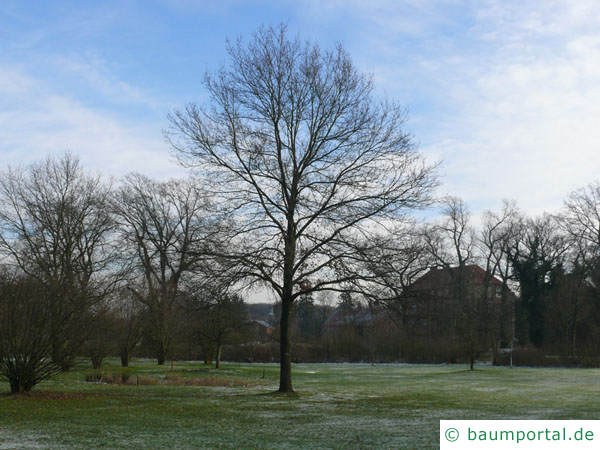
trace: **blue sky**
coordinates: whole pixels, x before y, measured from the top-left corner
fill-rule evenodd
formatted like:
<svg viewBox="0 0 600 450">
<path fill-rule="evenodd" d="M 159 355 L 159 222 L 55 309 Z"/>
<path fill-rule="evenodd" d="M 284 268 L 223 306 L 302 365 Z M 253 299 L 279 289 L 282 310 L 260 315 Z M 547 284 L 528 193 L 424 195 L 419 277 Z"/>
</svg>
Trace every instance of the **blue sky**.
<svg viewBox="0 0 600 450">
<path fill-rule="evenodd" d="M 161 179 L 185 174 L 173 161 L 161 132 L 168 126 L 166 114 L 190 101 L 201 102 L 205 99 L 201 81 L 204 73 L 226 62 L 225 39 L 246 38 L 261 25 L 287 24 L 291 32 L 329 47 L 340 41 L 352 56 L 359 70 L 373 74 L 378 93 L 395 99 L 409 108 L 410 118 L 407 127 L 429 160 L 442 160 L 440 193 L 461 196 L 476 215 L 485 208 L 498 209 L 503 198 L 514 199 L 527 212 L 556 211 L 570 191 L 600 178 L 600 2 L 584 0 L 570 1 L 487 0 L 477 1 L 428 0 L 380 1 L 202 1 L 186 0 L 108 1 L 31 1 L 3 0 L 0 6 L 0 153 L 3 165 L 24 163 L 68 150 L 78 154 L 86 167 L 116 176 L 135 170 Z"/>
</svg>

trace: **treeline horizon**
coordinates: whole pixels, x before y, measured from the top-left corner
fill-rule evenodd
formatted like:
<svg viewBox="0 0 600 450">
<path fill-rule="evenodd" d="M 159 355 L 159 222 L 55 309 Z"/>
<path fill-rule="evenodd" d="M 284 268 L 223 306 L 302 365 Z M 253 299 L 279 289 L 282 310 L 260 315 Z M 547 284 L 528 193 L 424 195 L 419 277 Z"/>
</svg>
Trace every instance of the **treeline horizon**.
<svg viewBox="0 0 600 450">
<path fill-rule="evenodd" d="M 277 343 L 281 305 L 276 303 L 271 331 L 256 324 L 265 318 L 251 321 L 241 293 L 245 287 L 243 274 L 232 272 L 214 248 L 227 245 L 218 231 L 229 218 L 214 216 L 213 205 L 193 178 L 160 182 L 138 174 L 125 175 L 115 186 L 84 170 L 69 152 L 58 159 L 50 157 L 36 164 L 3 171 L 0 183 L 0 210 L 2 263 L 0 293 L 0 368 L 16 392 L 27 390 L 53 373 L 73 367 L 77 357 L 88 356 L 97 368 L 108 355 L 119 356 L 125 367 L 133 355 L 153 357 L 161 364 L 173 357 L 219 362 L 225 347 L 225 358 L 244 361 L 278 361 Z M 453 362 L 484 358 L 499 364 L 507 363 L 507 348 L 514 349 L 515 364 L 561 365 L 598 365 L 600 353 L 599 234 L 596 227 L 600 216 L 600 185 L 593 184 L 569 194 L 561 213 L 530 218 L 518 210 L 515 202 L 505 202 L 500 212 L 484 212 L 479 230 L 474 228 L 466 205 L 456 197 L 442 198 L 443 214 L 436 222 L 420 223 L 408 218 L 403 226 L 364 250 L 359 248 L 361 279 L 316 295 L 301 295 L 294 309 L 291 329 L 296 361 Z M 451 290 L 425 296 L 411 292 L 411 285 L 433 267 L 453 269 Z M 475 263 L 487 273 L 474 292 L 462 270 Z M 345 309 L 351 319 L 341 325 L 325 327 L 326 321 L 336 310 Z M 494 278 L 502 283 L 502 289 L 493 291 Z M 357 321 L 359 310 L 371 312 Z M 444 322 L 455 322 L 451 332 Z"/>
</svg>

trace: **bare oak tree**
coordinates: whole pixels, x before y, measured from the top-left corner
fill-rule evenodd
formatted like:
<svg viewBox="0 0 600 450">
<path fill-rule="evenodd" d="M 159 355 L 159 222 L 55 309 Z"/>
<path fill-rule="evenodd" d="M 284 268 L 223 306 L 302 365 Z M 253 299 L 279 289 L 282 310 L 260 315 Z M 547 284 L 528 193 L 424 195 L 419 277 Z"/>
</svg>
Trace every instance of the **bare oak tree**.
<svg viewBox="0 0 600 450">
<path fill-rule="evenodd" d="M 298 297 L 318 291 L 340 289 L 340 284 L 358 276 L 348 263 L 354 254 L 353 245 L 374 230 L 402 217 L 410 210 L 425 205 L 434 184 L 433 168 L 426 165 L 403 127 L 406 111 L 394 102 L 374 100 L 372 79 L 358 72 L 345 50 L 339 45 L 332 51 L 323 51 L 316 44 L 288 38 L 284 25 L 276 29 L 262 27 L 245 46 L 241 40 L 228 44 L 229 66 L 204 78 L 211 104 L 207 108 L 192 104 L 170 116 L 171 128 L 166 134 L 182 164 L 195 168 L 210 182 L 209 189 L 220 204 L 235 214 L 230 232 L 233 251 L 217 253 L 242 267 L 241 273 L 270 287 L 281 300 L 280 353 L 280 392 L 292 392 L 290 342 L 290 321 L 292 306 Z"/>
</svg>

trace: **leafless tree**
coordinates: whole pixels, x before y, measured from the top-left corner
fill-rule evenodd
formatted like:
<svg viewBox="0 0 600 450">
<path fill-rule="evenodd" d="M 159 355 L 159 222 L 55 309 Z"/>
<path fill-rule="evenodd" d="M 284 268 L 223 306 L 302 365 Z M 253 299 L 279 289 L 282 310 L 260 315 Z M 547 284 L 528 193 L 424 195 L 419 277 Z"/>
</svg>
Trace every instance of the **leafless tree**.
<svg viewBox="0 0 600 450">
<path fill-rule="evenodd" d="M 450 196 L 442 200 L 443 208 L 443 218 L 440 223 L 429 227 L 425 234 L 425 238 L 429 251 L 439 266 L 446 270 L 452 281 L 452 286 L 450 294 L 450 308 L 446 310 L 449 315 L 447 319 L 451 323 L 450 337 L 461 341 L 469 357 L 471 370 L 473 370 L 476 357 L 483 351 L 487 349 L 487 342 L 484 337 L 487 311 L 485 301 L 471 279 L 473 273 L 467 266 L 476 262 L 476 233 L 470 222 L 470 213 L 462 199 Z"/>
<path fill-rule="evenodd" d="M 183 277 L 194 273 L 199 267 L 207 237 L 214 232 L 213 219 L 206 214 L 207 196 L 192 181 L 174 180 L 166 182 L 158 182 L 138 174 L 133 174 L 126 177 L 121 187 L 116 193 L 113 208 L 118 217 L 123 245 L 123 250 L 129 252 L 139 275 L 143 280 L 142 286 L 131 284 L 130 288 L 136 299 L 147 307 L 149 324 L 158 363 L 162 365 L 168 357 L 173 333 L 174 310 L 178 300 L 178 291 Z"/>
<path fill-rule="evenodd" d="M 565 202 L 563 212 L 560 218 L 563 227 L 569 236 L 577 251 L 582 263 L 591 264 L 600 257 L 600 183 L 596 182 L 573 192 L 569 195 Z"/>
<path fill-rule="evenodd" d="M 52 351 L 52 334 L 53 330 L 51 324 L 52 306 L 47 292 L 44 285 L 32 277 L 4 270 L 0 276 L 0 373 L 6 377 L 10 383 L 11 393 L 16 394 L 27 392 L 38 383 L 52 376 L 61 370 L 61 366 L 48 357 Z"/>
<path fill-rule="evenodd" d="M 145 305 L 137 300 L 133 292 L 142 292 L 144 289 L 128 289 L 124 288 L 116 292 L 111 306 L 115 319 L 115 339 L 122 366 L 127 367 L 130 362 L 135 350 L 142 338 L 144 324 L 147 317 Z M 132 287 L 130 283 L 129 287 Z"/>
<path fill-rule="evenodd" d="M 454 266 L 461 268 L 474 261 L 475 256 L 474 252 L 475 244 L 475 231 L 470 222 L 470 211 L 461 199 L 457 197 L 449 196 L 441 200 L 442 206 L 442 221 L 432 226 L 425 232 L 424 237 L 429 252 L 439 266 L 450 268 Z"/>
<path fill-rule="evenodd" d="M 290 313 L 295 300 L 314 291 L 340 289 L 341 283 L 357 277 L 350 264 L 353 253 L 351 242 L 427 203 L 434 183 L 433 168 L 425 164 L 403 126 L 406 116 L 405 110 L 393 102 L 374 100 L 372 79 L 358 72 L 344 49 L 339 45 L 332 51 L 323 51 L 315 44 L 288 37 L 284 25 L 276 29 L 260 28 L 247 46 L 241 40 L 228 44 L 229 66 L 204 79 L 211 105 L 205 108 L 192 104 L 170 116 L 171 127 L 167 135 L 181 163 L 194 168 L 210 181 L 212 196 L 236 215 L 231 231 L 232 251 L 220 254 L 243 267 L 241 274 L 263 283 L 275 291 L 282 304 L 280 344 L 280 392 L 292 392 L 290 341 Z"/>
<path fill-rule="evenodd" d="M 516 297 L 510 290 L 509 283 L 513 278 L 510 260 L 510 253 L 518 234 L 523 221 L 515 202 L 504 200 L 501 212 L 485 211 L 482 218 L 482 227 L 478 236 L 477 245 L 485 271 L 484 285 L 481 293 L 482 301 L 485 301 L 491 297 L 498 297 L 499 303 L 495 302 L 489 305 L 490 309 L 487 322 L 495 361 L 500 339 L 510 340 L 511 353 L 510 358 L 512 368 L 512 350 L 514 346 L 514 337 Z M 502 284 L 499 292 L 490 292 L 491 287 L 491 281 L 494 277 L 498 277 Z"/>
<path fill-rule="evenodd" d="M 598 287 L 594 282 L 597 278 L 597 273 L 600 266 L 600 182 L 594 182 L 571 193 L 565 201 L 562 213 L 558 218 L 570 242 L 570 259 L 572 263 L 572 272 L 566 281 L 564 279 L 560 288 L 568 292 L 568 296 L 558 296 L 561 301 L 568 297 L 571 301 L 562 308 L 569 308 L 568 314 L 559 314 L 556 316 L 563 320 L 568 316 L 571 354 L 574 358 L 576 351 L 576 342 L 577 324 L 582 315 L 581 310 L 582 296 L 587 286 L 591 293 L 598 292 Z"/>
<path fill-rule="evenodd" d="M 93 327 L 82 346 L 79 356 L 90 357 L 93 369 L 100 369 L 105 358 L 111 354 L 117 349 L 115 338 L 117 329 L 116 316 L 107 301 L 101 308 L 96 308 Z"/>
<path fill-rule="evenodd" d="M 83 171 L 77 158 L 67 153 L 58 159 L 50 158 L 23 168 L 10 168 L 0 175 L 0 249 L 8 262 L 39 282 L 44 286 L 52 306 L 48 320 L 51 326 L 52 348 L 52 358 L 66 370 L 72 365 L 77 352 L 94 324 L 94 316 L 100 304 L 119 280 L 118 256 L 112 241 L 115 224 L 109 212 L 108 201 L 111 187 L 98 176 L 89 175 Z"/>
<path fill-rule="evenodd" d="M 194 329 L 201 341 L 205 342 L 205 347 L 214 348 L 215 368 L 220 368 L 223 345 L 236 343 L 242 340 L 247 333 L 248 321 L 248 312 L 242 297 L 214 284 L 210 285 L 204 284 L 200 291 L 189 296 L 188 309 L 194 318 Z"/>
</svg>

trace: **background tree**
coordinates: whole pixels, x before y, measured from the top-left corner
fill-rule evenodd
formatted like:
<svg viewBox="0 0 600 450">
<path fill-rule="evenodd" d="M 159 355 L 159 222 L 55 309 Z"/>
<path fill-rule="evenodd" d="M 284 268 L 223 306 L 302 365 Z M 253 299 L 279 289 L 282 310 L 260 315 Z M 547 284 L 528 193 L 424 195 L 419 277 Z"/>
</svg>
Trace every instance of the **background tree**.
<svg viewBox="0 0 600 450">
<path fill-rule="evenodd" d="M 559 217 L 569 241 L 572 265 L 571 272 L 561 284 L 561 289 L 569 294 L 567 298 L 571 300 L 571 305 L 562 305 L 569 310 L 566 315 L 555 315 L 558 319 L 569 317 L 569 325 L 571 357 L 576 358 L 576 345 L 578 325 L 579 321 L 585 317 L 588 329 L 594 329 L 598 326 L 590 321 L 589 317 L 596 317 L 600 299 L 597 282 L 600 265 L 600 182 L 595 182 L 588 185 L 571 193 L 565 201 L 562 213 Z M 564 300 L 565 296 L 555 296 L 555 299 Z"/>
<path fill-rule="evenodd" d="M 579 254 L 584 264 L 594 264 L 600 256 L 600 183 L 596 182 L 571 193 L 565 201 L 563 212 L 560 218 L 563 227 L 571 239 L 573 244 L 579 248 Z"/>
<path fill-rule="evenodd" d="M 537 347 L 542 347 L 545 337 L 545 323 L 546 307 L 545 296 L 551 290 L 554 279 L 553 274 L 561 270 L 563 265 L 568 243 L 564 235 L 560 233 L 559 226 L 555 217 L 548 215 L 544 215 L 538 218 L 525 220 L 511 251 L 511 260 L 516 278 L 520 286 L 521 300 L 527 319 L 527 333 L 529 341 Z"/>
<path fill-rule="evenodd" d="M 86 174 L 80 166 L 77 158 L 68 153 L 58 159 L 50 158 L 23 168 L 14 169 L 10 168 L 0 175 L 0 250 L 7 258 L 8 262 L 39 282 L 45 287 L 51 308 L 47 319 L 51 328 L 52 348 L 52 359 L 64 369 L 70 368 L 79 349 L 93 328 L 95 314 L 120 277 L 118 255 L 111 239 L 115 224 L 108 207 L 110 185 L 103 183 L 100 177 Z"/>
<path fill-rule="evenodd" d="M 201 341 L 208 343 L 208 348 L 214 348 L 215 368 L 220 369 L 223 345 L 238 343 L 245 339 L 248 329 L 248 312 L 242 297 L 236 294 L 232 294 L 224 290 L 212 289 L 200 295 L 192 295 L 193 303 L 191 309 L 194 313 L 195 330 Z"/>
<path fill-rule="evenodd" d="M 210 234 L 214 232 L 213 219 L 207 216 L 207 196 L 191 181 L 173 180 L 166 182 L 158 182 L 138 174 L 133 174 L 126 177 L 123 184 L 116 194 L 113 207 L 118 218 L 123 245 L 123 249 L 129 252 L 139 275 L 143 281 L 140 286 L 133 284 L 129 286 L 136 299 L 146 306 L 148 323 L 158 364 L 163 365 L 169 354 L 172 342 L 175 316 L 174 312 L 178 301 L 179 288 L 184 276 L 194 273 L 199 267 L 203 252 L 202 248 Z"/>
<path fill-rule="evenodd" d="M 102 365 L 104 359 L 117 349 L 116 342 L 117 323 L 115 313 L 107 303 L 94 312 L 95 318 L 90 332 L 85 342 L 83 343 L 80 356 L 85 356 L 90 358 L 93 369 L 99 369 Z"/>
<path fill-rule="evenodd" d="M 240 40 L 228 45 L 230 66 L 204 78 L 211 105 L 208 109 L 191 104 L 170 117 L 172 127 L 168 136 L 181 162 L 196 169 L 212 183 L 208 188 L 219 203 L 235 215 L 230 237 L 234 251 L 220 253 L 240 266 L 240 273 L 270 287 L 281 301 L 280 340 L 280 392 L 292 392 L 290 341 L 289 328 L 292 306 L 298 297 L 322 290 L 339 290 L 342 283 L 358 276 L 352 268 L 353 245 L 384 221 L 395 221 L 411 209 L 421 207 L 429 201 L 429 194 L 434 184 L 432 168 L 425 165 L 408 135 L 402 130 L 406 111 L 393 102 L 374 100 L 372 78 L 359 73 L 342 47 L 338 46 L 332 51 L 323 51 L 315 44 L 287 37 L 285 26 L 275 29 L 260 28 L 247 46 Z"/>
<path fill-rule="evenodd" d="M 449 297 L 450 302 L 444 310 L 448 314 L 447 319 L 450 323 L 450 337 L 461 342 L 468 356 L 471 370 L 473 370 L 475 360 L 481 352 L 489 349 L 489 344 L 486 334 L 487 312 L 487 298 L 482 298 L 480 292 L 475 292 L 471 284 L 469 264 L 475 263 L 476 239 L 475 231 L 470 223 L 470 212 L 462 200 L 456 197 L 446 197 L 443 201 L 443 218 L 441 222 L 432 226 L 426 231 L 425 239 L 430 253 L 435 260 L 448 274 L 452 280 L 451 290 Z M 438 305 L 439 309 L 445 305 Z"/>
<path fill-rule="evenodd" d="M 544 319 L 545 331 L 544 335 L 547 342 L 553 345 L 554 350 L 570 356 L 572 363 L 577 361 L 577 342 L 578 330 L 586 318 L 584 312 L 589 309 L 586 304 L 588 291 L 586 287 L 586 279 L 589 273 L 586 269 L 575 262 L 574 266 L 568 272 L 562 267 L 556 268 L 550 275 L 551 288 L 545 293 L 544 298 L 546 313 Z"/>
<path fill-rule="evenodd" d="M 494 352 L 494 362 L 497 362 L 497 351 L 501 344 L 510 343 L 511 353 L 510 357 L 512 362 L 512 353 L 514 333 L 514 319 L 516 304 L 516 297 L 510 289 L 509 282 L 513 279 L 510 261 L 510 252 L 519 230 L 521 222 L 521 217 L 515 202 L 504 201 L 501 212 L 485 211 L 482 218 L 482 226 L 476 243 L 485 272 L 484 285 L 481 295 L 483 303 L 492 297 L 496 297 L 496 301 L 488 303 L 488 313 L 487 324 L 491 345 Z M 500 292 L 496 292 L 491 283 L 495 276 L 501 280 Z"/>
<path fill-rule="evenodd" d="M 144 328 L 144 324 L 147 320 L 147 312 L 145 306 L 137 300 L 131 289 L 123 288 L 116 292 L 111 303 L 111 307 L 114 318 L 114 334 L 115 348 L 117 349 L 121 362 L 122 367 L 128 366 L 134 354 L 136 348 L 141 341 Z M 142 292 L 140 288 L 133 290 L 138 292 Z"/>
</svg>

